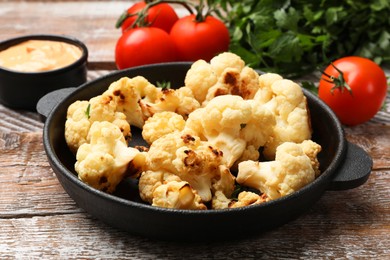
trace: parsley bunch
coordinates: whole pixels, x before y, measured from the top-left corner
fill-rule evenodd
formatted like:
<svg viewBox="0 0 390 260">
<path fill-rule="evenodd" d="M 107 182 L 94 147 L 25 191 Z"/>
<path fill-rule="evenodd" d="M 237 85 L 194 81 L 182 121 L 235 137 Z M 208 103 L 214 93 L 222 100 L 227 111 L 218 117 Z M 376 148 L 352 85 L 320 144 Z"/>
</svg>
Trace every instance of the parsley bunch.
<svg viewBox="0 0 390 260">
<path fill-rule="evenodd" d="M 324 66 L 334 59 L 349 55 L 355 55 L 370 58 L 379 64 L 390 62 L 390 2 L 386 0 L 345 0 L 341 1 L 331 0 L 321 0 L 317 1 L 307 0 L 216 0 L 211 2 L 220 6 L 217 14 L 227 25 L 230 29 L 231 37 L 231 43 L 230 50 L 243 58 L 246 63 L 257 69 L 279 73 L 286 77 L 300 76 Z"/>
</svg>

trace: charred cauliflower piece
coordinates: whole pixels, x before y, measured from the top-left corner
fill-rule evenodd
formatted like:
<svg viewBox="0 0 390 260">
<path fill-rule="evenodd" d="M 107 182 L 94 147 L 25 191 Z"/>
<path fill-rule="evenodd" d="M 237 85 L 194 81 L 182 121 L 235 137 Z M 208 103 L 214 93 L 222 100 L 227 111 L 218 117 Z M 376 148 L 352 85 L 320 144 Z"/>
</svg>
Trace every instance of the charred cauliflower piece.
<svg viewBox="0 0 390 260">
<path fill-rule="evenodd" d="M 139 153 L 139 151 L 133 148 L 128 147 L 121 131 L 117 126 L 109 122 L 100 122 L 96 121 L 92 125 L 89 131 L 88 138 L 91 142 L 82 144 L 77 151 L 76 158 L 75 169 L 78 174 L 79 179 L 96 189 L 111 193 L 115 190 L 116 186 L 122 181 L 129 164 Z"/>
<path fill-rule="evenodd" d="M 176 112 L 185 117 L 194 110 L 200 106 L 189 89 L 183 87 L 177 90 L 171 89 L 164 89 L 156 87 L 143 77 L 137 76 L 138 77 L 130 78 L 124 77 L 115 82 L 112 83 L 107 91 L 103 93 L 103 96 L 117 104 L 116 110 L 125 114 L 129 123 L 141 129 L 147 119 L 157 113 L 167 111 Z"/>
<path fill-rule="evenodd" d="M 262 195 L 261 196 L 257 194 L 252 192 L 244 191 L 240 192 L 237 198 L 238 199 L 230 199 L 225 196 L 222 192 L 217 191 L 214 196 L 212 202 L 212 208 L 214 209 L 218 209 L 237 208 L 242 207 L 259 204 L 266 202 L 267 200 L 266 196 Z"/>
<path fill-rule="evenodd" d="M 202 203 L 200 196 L 191 188 L 188 182 L 182 181 L 172 181 L 161 185 L 156 188 L 153 193 L 153 197 L 152 206 L 158 206 L 167 208 L 184 209 L 191 209 L 204 210 L 208 208 Z"/>
<path fill-rule="evenodd" d="M 252 99 L 259 88 L 258 79 L 259 76 L 257 72 L 250 68 L 245 66 L 244 61 L 238 56 L 232 53 L 225 52 L 227 53 L 222 53 L 210 60 L 209 64 L 203 60 L 199 60 L 195 62 L 187 73 L 185 80 L 185 86 L 191 89 L 195 97 L 203 106 L 212 99 L 217 96 L 230 94 L 234 95 L 238 95 L 246 99 Z"/>
<path fill-rule="evenodd" d="M 191 188 L 197 192 L 201 198 L 202 202 L 206 202 L 210 201 L 216 189 L 221 189 L 228 197 L 233 192 L 234 186 L 234 177 L 223 163 L 222 152 L 218 149 L 213 147 L 210 143 L 203 141 L 198 137 L 189 135 L 182 132 L 175 132 L 163 136 L 152 143 L 148 152 L 147 163 L 147 170 L 152 171 L 160 171 L 178 176 L 181 181 L 188 182 Z"/>
<path fill-rule="evenodd" d="M 209 102 L 206 106 L 191 113 L 186 123 L 185 131 L 193 134 L 208 142 L 222 151 L 224 156 L 225 164 L 230 168 L 239 158 L 254 159 L 258 159 L 259 154 L 258 149 L 265 144 L 273 130 L 275 122 L 274 115 L 264 107 L 259 106 L 252 100 L 244 100 L 242 97 L 233 95 L 225 95 L 216 97 Z"/>
<path fill-rule="evenodd" d="M 313 168 L 313 165 L 318 165 L 315 158 L 320 150 L 320 146 L 313 142 L 309 145 L 313 148 L 308 149 L 304 147 L 310 144 L 298 144 L 291 142 L 286 142 L 277 147 L 276 156 L 274 161 L 261 162 L 255 161 L 246 161 L 239 163 L 238 168 L 237 183 L 249 187 L 254 188 L 265 194 L 270 200 L 276 199 L 289 194 L 300 189 L 314 180 L 316 175 L 316 169 Z M 305 153 L 307 150 L 308 154 Z"/>
</svg>

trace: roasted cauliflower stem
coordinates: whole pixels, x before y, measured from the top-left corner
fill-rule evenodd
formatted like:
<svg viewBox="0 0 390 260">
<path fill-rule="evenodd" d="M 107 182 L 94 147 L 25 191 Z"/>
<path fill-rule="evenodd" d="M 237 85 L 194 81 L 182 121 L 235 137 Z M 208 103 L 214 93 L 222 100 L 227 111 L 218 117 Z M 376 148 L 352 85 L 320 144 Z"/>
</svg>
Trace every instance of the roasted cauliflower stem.
<svg viewBox="0 0 390 260">
<path fill-rule="evenodd" d="M 260 161 L 250 161 L 250 160 L 239 163 L 238 168 L 238 173 L 236 181 L 241 185 L 254 188 L 265 194 L 270 200 L 280 198 L 300 189 L 315 180 L 318 162 L 316 158 L 318 152 L 320 152 L 320 146 L 312 141 L 301 143 L 300 145 L 292 142 L 286 142 L 277 147 L 275 159 L 274 161 L 259 162 Z"/>
<path fill-rule="evenodd" d="M 128 147 L 124 137 L 118 126 L 107 121 L 101 122 L 96 121 L 92 125 L 88 134 L 89 143 L 85 143 L 80 146 L 77 152 L 76 157 L 75 169 L 78 174 L 79 179 L 91 186 L 97 189 L 110 193 L 114 191 L 116 187 L 122 180 L 130 162 L 139 154 L 138 150 L 134 148 Z"/>
<path fill-rule="evenodd" d="M 172 174 L 178 177 L 182 181 L 188 182 L 191 188 L 197 192 L 204 203 L 211 201 L 213 194 L 217 190 L 221 190 L 226 196 L 230 196 L 234 189 L 235 178 L 230 172 L 229 168 L 224 165 L 222 153 L 219 149 L 215 148 L 209 143 L 205 141 L 201 141 L 199 137 L 190 135 L 183 132 L 175 132 L 163 136 L 152 143 L 148 152 L 146 169 L 150 171 L 160 171 L 166 174 Z"/>
<path fill-rule="evenodd" d="M 199 60 L 194 63 L 193 64 L 187 73 L 185 80 L 185 86 L 191 89 L 195 97 L 203 106 L 215 97 L 217 96 L 230 94 L 233 95 L 238 95 L 246 99 L 252 99 L 259 88 L 258 80 L 259 76 L 258 73 L 251 68 L 247 67 L 242 59 L 233 53 L 225 52 L 211 59 L 209 64 L 203 60 Z"/>
<path fill-rule="evenodd" d="M 186 122 L 182 116 L 174 112 L 164 111 L 165 112 L 156 113 L 151 117 L 147 119 L 143 127 L 142 132 L 143 139 L 148 143 L 151 144 L 156 140 L 164 135 L 172 132 L 179 131 L 179 132 L 183 130 Z"/>
<path fill-rule="evenodd" d="M 232 167 L 235 162 L 239 159 L 249 159 L 257 160 L 259 156 L 259 148 L 264 145 L 272 133 L 275 122 L 274 116 L 267 108 L 259 106 L 254 100 L 244 100 L 242 97 L 233 95 L 224 95 L 213 98 L 205 107 L 196 110 L 190 114 L 184 130 L 199 137 L 203 140 L 222 150 L 225 163 L 228 167 Z"/>
<path fill-rule="evenodd" d="M 260 88 L 256 94 L 254 100 L 266 107 L 275 115 L 276 123 L 273 133 L 270 137 L 264 149 L 264 156 L 268 159 L 272 160 L 275 156 L 275 152 L 277 147 L 284 142 L 292 142 L 299 143 L 305 140 L 311 139 L 312 128 L 311 130 L 310 115 L 307 106 L 307 101 L 300 86 L 296 83 L 290 80 L 284 79 L 275 74 L 265 74 L 260 76 L 259 80 Z"/>
</svg>

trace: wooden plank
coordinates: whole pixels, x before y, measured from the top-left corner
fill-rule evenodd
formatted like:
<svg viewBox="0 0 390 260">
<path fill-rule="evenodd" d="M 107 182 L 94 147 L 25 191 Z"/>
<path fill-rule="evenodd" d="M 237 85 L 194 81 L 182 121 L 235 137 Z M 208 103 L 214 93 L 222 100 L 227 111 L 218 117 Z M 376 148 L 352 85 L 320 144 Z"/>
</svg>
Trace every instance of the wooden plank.
<svg viewBox="0 0 390 260">
<path fill-rule="evenodd" d="M 185 258 L 194 259 L 236 257 L 260 258 L 311 259 L 335 258 L 342 257 L 368 259 L 385 259 L 390 256 L 390 241 L 388 237 L 390 215 L 388 189 L 384 186 L 378 187 L 378 183 L 386 184 L 389 180 L 390 172 L 374 172 L 374 177 L 365 185 L 357 189 L 346 191 L 328 192 L 307 212 L 297 219 L 277 229 L 238 240 L 230 238 L 226 241 L 187 243 L 157 241 L 133 235 L 114 229 L 84 213 L 59 214 L 48 216 L 36 216 L 25 218 L 0 219 L 0 224 L 3 230 L 0 234 L 0 255 L 4 257 L 15 257 L 21 259 L 34 257 L 55 258 L 93 258 L 97 257 L 101 259 L 123 258 L 142 259 L 148 258 L 159 259 L 181 259 Z M 371 188 L 372 184 L 379 188 L 379 193 Z"/>
</svg>

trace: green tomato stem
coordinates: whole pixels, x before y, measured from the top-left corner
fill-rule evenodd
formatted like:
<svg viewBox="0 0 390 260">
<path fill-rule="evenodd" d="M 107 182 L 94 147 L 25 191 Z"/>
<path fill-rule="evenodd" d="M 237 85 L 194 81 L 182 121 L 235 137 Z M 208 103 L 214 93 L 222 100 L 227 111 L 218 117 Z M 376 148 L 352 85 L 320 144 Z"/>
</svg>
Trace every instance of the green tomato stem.
<svg viewBox="0 0 390 260">
<path fill-rule="evenodd" d="M 330 92 L 333 94 L 334 90 L 338 89 L 342 92 L 340 93 L 344 93 L 345 89 L 346 90 L 350 93 L 351 97 L 353 94 L 352 90 L 348 83 L 346 82 L 344 77 L 344 73 L 339 69 L 331 62 L 331 66 L 333 66 L 339 74 L 337 77 L 335 77 L 326 73 L 327 72 L 322 72 L 323 75 L 327 77 L 328 78 L 322 78 L 322 80 L 335 85 L 331 88 Z"/>
</svg>

